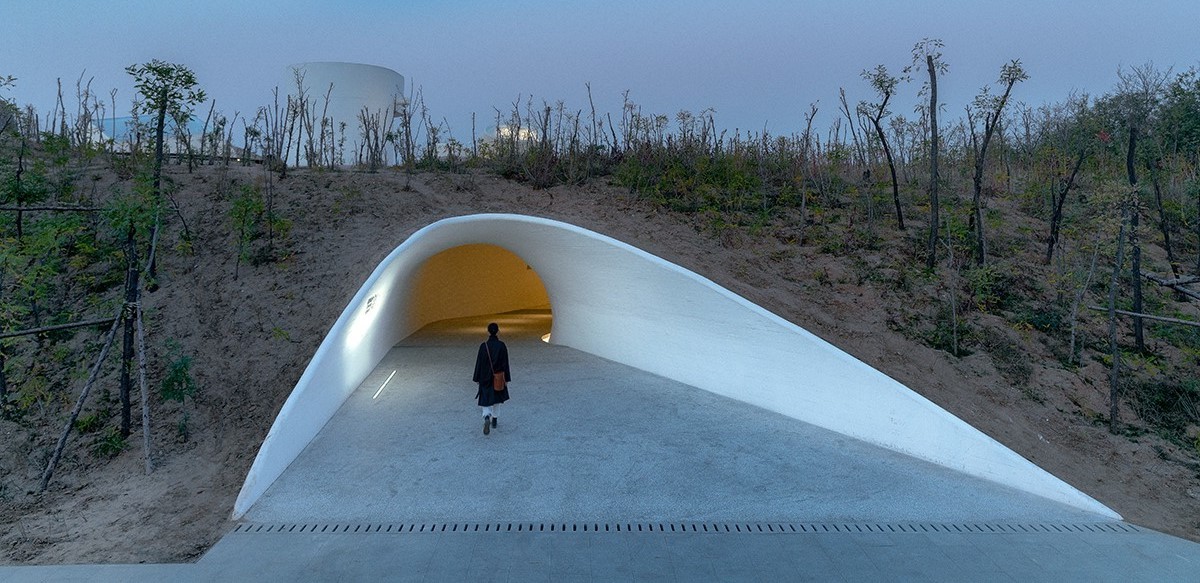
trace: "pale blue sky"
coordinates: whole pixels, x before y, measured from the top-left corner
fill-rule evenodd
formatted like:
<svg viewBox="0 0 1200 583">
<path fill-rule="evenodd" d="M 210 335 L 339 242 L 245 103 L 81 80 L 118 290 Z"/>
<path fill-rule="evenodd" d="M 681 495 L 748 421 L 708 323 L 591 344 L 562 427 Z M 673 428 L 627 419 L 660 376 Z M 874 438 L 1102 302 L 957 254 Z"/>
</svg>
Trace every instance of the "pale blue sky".
<svg viewBox="0 0 1200 583">
<path fill-rule="evenodd" d="M 52 104 L 56 77 L 62 77 L 70 104 L 75 80 L 85 69 L 100 96 L 118 88 L 118 110 L 127 111 L 133 88 L 123 67 L 155 58 L 189 65 L 220 110 L 246 114 L 267 103 L 287 64 L 319 60 L 360 62 L 393 68 L 422 89 L 431 113 L 448 121 L 455 136 L 469 139 L 471 111 L 479 114 L 479 132 L 491 124 L 494 106 L 504 109 L 519 95 L 549 101 L 565 100 L 570 109 L 587 108 L 584 84 L 590 81 L 599 110 L 618 115 L 622 90 L 647 111 L 672 115 L 681 109 L 715 108 L 718 127 L 789 132 L 801 130 L 808 104 L 819 100 L 818 126 L 826 126 L 836 114 L 838 87 L 845 87 L 852 104 L 871 95 L 859 72 L 883 63 L 896 74 L 909 62 L 912 45 L 924 37 L 942 38 L 950 71 L 938 83 L 948 113 L 956 118 L 981 86 L 995 80 L 1002 64 L 1019 57 L 1032 77 L 1018 88 L 1014 98 L 1035 104 L 1060 100 L 1073 90 L 1102 93 L 1112 88 L 1118 67 L 1153 63 L 1181 70 L 1200 64 L 1196 24 L 1200 19 L 1200 2 L 1185 0 L 1059 2 L 1027 0 L 996 2 L 903 0 L 826 2 L 769 0 L 718 1 L 542 0 L 493 1 L 271 0 L 138 1 L 134 0 L 0 0 L 0 74 L 17 76 L 17 86 L 6 95 L 44 110 Z M 902 86 L 899 113 L 909 113 L 920 82 Z"/>
</svg>

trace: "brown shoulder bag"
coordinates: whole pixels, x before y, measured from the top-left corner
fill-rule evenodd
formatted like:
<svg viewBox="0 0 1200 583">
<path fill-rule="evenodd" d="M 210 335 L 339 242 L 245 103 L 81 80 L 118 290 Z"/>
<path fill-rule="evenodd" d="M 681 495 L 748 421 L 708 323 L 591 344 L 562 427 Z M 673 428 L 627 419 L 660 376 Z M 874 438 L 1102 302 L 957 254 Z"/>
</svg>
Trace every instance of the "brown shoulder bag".
<svg viewBox="0 0 1200 583">
<path fill-rule="evenodd" d="M 506 389 L 506 383 L 504 371 L 496 372 L 495 370 L 493 361 L 490 352 L 490 348 L 485 341 L 484 345 L 488 355 L 489 363 L 489 367 L 492 371 L 493 377 L 493 389 L 498 392 Z"/>
</svg>

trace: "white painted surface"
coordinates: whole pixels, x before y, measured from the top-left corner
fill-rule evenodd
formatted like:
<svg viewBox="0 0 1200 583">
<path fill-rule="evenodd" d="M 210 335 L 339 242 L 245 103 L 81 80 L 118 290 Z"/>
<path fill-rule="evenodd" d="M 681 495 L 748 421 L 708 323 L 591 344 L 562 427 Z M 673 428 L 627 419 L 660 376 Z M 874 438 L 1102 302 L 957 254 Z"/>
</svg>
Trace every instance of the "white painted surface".
<svg viewBox="0 0 1200 583">
<path fill-rule="evenodd" d="M 355 63 L 337 62 L 309 62 L 290 65 L 279 85 L 281 102 L 284 94 L 296 97 L 299 91 L 294 77 L 297 71 L 304 75 L 303 84 L 311 112 L 318 125 L 322 116 L 332 120 L 336 136 L 340 137 L 339 124 L 344 122 L 346 126 L 344 133 L 348 149 L 347 156 L 351 157 L 349 146 L 361 142 L 360 112 L 365 108 L 371 116 L 378 116 L 385 132 L 391 125 L 398 105 L 404 98 L 405 77 L 390 69 L 379 66 Z M 327 91 L 329 95 L 328 110 L 325 101 Z"/>
<path fill-rule="evenodd" d="M 442 251 L 465 245 L 485 243 L 502 247 L 522 258 L 543 281 L 553 312 L 552 341 L 745 402 L 925 460 L 1111 518 L 1119 515 L 887 376 L 806 331 L 690 271 L 608 237 L 559 221 L 515 215 L 475 215 L 442 220 L 420 230 L 391 253 L 376 269 L 333 326 L 276 419 L 248 475 L 234 508 L 234 518 L 240 517 L 296 457 L 393 345 L 433 320 L 409 305 L 412 280 L 429 258 Z"/>
</svg>

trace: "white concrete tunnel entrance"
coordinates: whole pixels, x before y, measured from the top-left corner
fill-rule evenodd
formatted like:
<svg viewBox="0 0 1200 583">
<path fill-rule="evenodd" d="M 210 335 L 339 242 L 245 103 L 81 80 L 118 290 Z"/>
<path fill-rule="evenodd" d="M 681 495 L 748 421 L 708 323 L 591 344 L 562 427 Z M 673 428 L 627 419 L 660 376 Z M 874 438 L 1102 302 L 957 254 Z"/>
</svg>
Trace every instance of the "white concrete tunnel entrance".
<svg viewBox="0 0 1200 583">
<path fill-rule="evenodd" d="M 511 214 L 483 214 L 442 219 L 415 232 L 378 265 L 333 325 L 281 409 L 259 451 L 234 506 L 233 519 L 240 518 L 312 440 L 352 392 L 398 342 L 431 323 L 456 318 L 553 307 L 552 342 L 750 404 L 904 454 L 1112 518 L 1119 515 L 893 379 L 807 331 L 695 273 L 622 242 L 581 227 L 549 219 Z"/>
<path fill-rule="evenodd" d="M 432 256 L 416 270 L 408 285 L 405 319 L 413 324 L 409 328 L 418 329 L 440 321 L 475 316 L 523 311 L 551 311 L 550 298 L 540 277 L 524 259 L 501 246 L 489 244 L 467 244 L 444 250 Z M 501 336 L 518 332 L 524 334 L 536 333 L 540 336 L 551 331 L 545 327 L 545 318 L 537 318 L 536 325 L 517 318 L 504 318 L 508 323 L 501 327 Z M 481 340 L 487 332 L 480 330 L 462 330 L 465 334 L 473 331 Z"/>
</svg>

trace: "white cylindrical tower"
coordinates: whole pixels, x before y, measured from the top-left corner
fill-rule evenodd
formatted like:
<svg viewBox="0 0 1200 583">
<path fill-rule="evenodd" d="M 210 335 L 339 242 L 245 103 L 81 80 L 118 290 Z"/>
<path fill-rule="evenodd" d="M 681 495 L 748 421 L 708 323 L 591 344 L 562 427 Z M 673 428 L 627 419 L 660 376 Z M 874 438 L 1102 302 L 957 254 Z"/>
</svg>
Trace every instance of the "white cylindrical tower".
<svg viewBox="0 0 1200 583">
<path fill-rule="evenodd" d="M 355 158 L 348 152 L 359 152 L 364 144 L 369 148 L 391 129 L 392 122 L 404 100 L 404 77 L 391 69 L 374 65 L 340 62 L 309 62 L 290 65 L 285 72 L 285 79 L 280 83 L 281 93 L 285 92 L 295 100 L 303 97 L 305 108 L 303 114 L 312 124 L 312 130 L 319 138 L 323 119 L 333 133 L 335 142 L 343 139 L 349 160 L 341 160 L 342 164 L 353 162 Z"/>
</svg>

